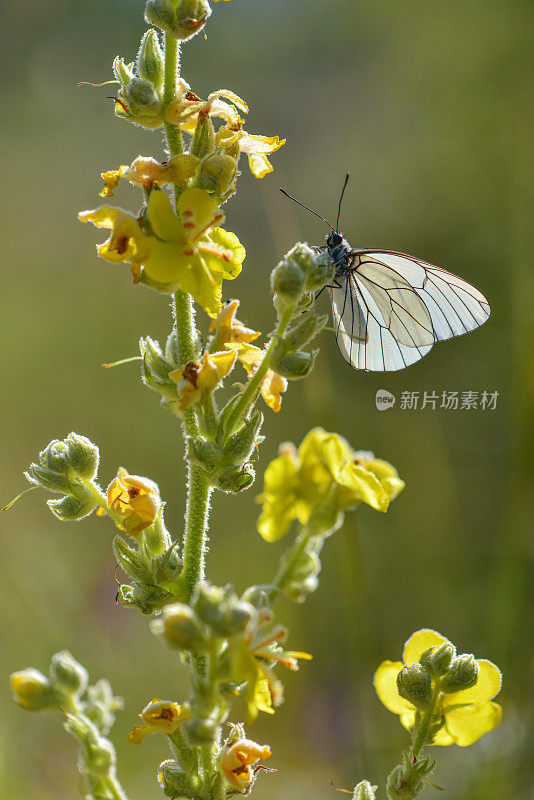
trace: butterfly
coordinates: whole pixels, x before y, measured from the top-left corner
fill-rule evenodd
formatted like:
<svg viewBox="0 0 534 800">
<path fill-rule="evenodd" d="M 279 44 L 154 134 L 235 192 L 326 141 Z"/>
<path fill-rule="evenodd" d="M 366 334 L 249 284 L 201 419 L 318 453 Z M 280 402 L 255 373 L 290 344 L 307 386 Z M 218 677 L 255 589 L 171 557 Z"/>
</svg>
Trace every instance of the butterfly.
<svg viewBox="0 0 534 800">
<path fill-rule="evenodd" d="M 311 209 L 304 207 L 321 218 L 331 229 L 326 238 L 326 250 L 335 268 L 333 283 L 329 287 L 336 340 L 343 357 L 355 368 L 370 371 L 397 371 L 413 364 L 429 353 L 435 342 L 445 340 L 471 331 L 482 325 L 490 315 L 490 306 L 484 295 L 464 279 L 444 269 L 412 256 L 395 251 L 374 249 L 354 249 L 339 230 L 341 203 L 348 179 L 347 174 L 340 198 L 336 227 Z"/>
</svg>

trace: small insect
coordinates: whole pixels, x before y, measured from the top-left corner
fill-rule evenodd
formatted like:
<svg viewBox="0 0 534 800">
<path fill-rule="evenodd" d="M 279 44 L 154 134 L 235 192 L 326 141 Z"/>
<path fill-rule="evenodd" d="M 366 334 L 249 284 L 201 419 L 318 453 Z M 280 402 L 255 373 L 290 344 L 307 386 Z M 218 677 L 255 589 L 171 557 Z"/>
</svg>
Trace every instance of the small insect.
<svg viewBox="0 0 534 800">
<path fill-rule="evenodd" d="M 396 371 L 409 366 L 428 354 L 434 343 L 467 333 L 482 325 L 490 316 L 490 306 L 485 297 L 467 281 L 446 270 L 409 255 L 395 251 L 375 249 L 353 249 L 339 230 L 341 204 L 349 176 L 347 173 L 340 198 L 335 228 L 323 217 L 294 198 L 282 189 L 282 193 L 322 219 L 331 229 L 326 238 L 326 249 L 335 267 L 333 285 L 326 287 L 330 290 L 336 341 L 343 356 L 354 368 L 370 371 Z"/>
</svg>

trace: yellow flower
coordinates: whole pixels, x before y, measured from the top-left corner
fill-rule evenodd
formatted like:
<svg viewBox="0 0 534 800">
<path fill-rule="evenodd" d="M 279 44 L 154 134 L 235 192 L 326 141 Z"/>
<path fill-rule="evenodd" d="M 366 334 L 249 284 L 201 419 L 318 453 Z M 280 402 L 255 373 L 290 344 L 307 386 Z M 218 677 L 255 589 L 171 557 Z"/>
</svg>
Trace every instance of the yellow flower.
<svg viewBox="0 0 534 800">
<path fill-rule="evenodd" d="M 274 715 L 274 708 L 283 701 L 283 687 L 280 681 L 275 678 L 272 669 L 276 664 L 280 664 L 290 670 L 295 671 L 299 669 L 298 659 L 311 660 L 312 656 L 305 652 L 284 650 L 280 643 L 286 639 L 287 631 L 283 626 L 273 625 L 271 615 L 264 611 L 260 611 L 257 618 L 253 619 L 241 637 L 235 639 L 231 644 L 231 654 L 233 677 L 236 682 L 247 684 L 245 695 L 249 720 L 253 721 L 257 716 L 259 711 Z"/>
<path fill-rule="evenodd" d="M 166 109 L 166 121 L 178 125 L 187 132 L 193 134 L 200 115 L 206 115 L 223 119 L 226 125 L 220 128 L 215 137 L 216 146 L 222 154 L 237 146 L 238 150 L 248 156 L 249 166 L 253 175 L 257 178 L 261 178 L 274 170 L 267 157 L 285 145 L 285 139 L 280 140 L 278 136 L 268 136 L 250 134 L 243 129 L 244 122 L 239 112 L 248 113 L 248 106 L 239 96 L 229 90 L 222 89 L 211 93 L 205 102 L 191 91 L 189 85 L 181 80 L 176 99 Z"/>
<path fill-rule="evenodd" d="M 260 388 L 260 392 L 267 405 L 275 412 L 279 412 L 281 407 L 282 401 L 281 394 L 287 390 L 288 383 L 286 379 L 269 368 L 264 377 Z M 226 343 L 226 347 L 234 349 L 237 353 L 237 357 L 244 367 L 249 377 L 252 377 L 264 358 L 265 352 L 259 348 L 250 344 L 242 343 L 231 343 Z"/>
<path fill-rule="evenodd" d="M 188 708 L 175 702 L 162 700 L 155 698 L 145 707 L 139 716 L 143 720 L 143 724 L 134 726 L 127 738 L 128 743 L 140 744 L 147 734 L 152 732 L 159 733 L 163 733 L 169 735 L 173 733 L 183 721 L 189 718 L 190 714 Z"/>
<path fill-rule="evenodd" d="M 210 330 L 215 330 L 217 339 L 217 347 L 222 347 L 229 343 L 250 343 L 260 336 L 261 332 L 248 328 L 239 320 L 235 317 L 239 304 L 239 300 L 235 299 L 225 304 L 222 310 L 210 326 Z"/>
<path fill-rule="evenodd" d="M 280 455 L 268 464 L 264 477 L 264 491 L 258 500 L 264 505 L 258 521 L 258 529 L 263 538 L 269 541 L 276 541 L 287 533 L 292 522 L 297 519 L 301 525 L 315 524 L 320 533 L 340 526 L 343 511 L 356 507 L 363 502 L 380 511 L 387 511 L 390 501 L 395 498 L 405 486 L 394 467 L 387 462 L 374 458 L 372 453 L 354 452 L 346 440 L 335 433 L 330 433 L 316 427 L 308 433 L 297 450 L 292 446 L 283 446 Z"/>
<path fill-rule="evenodd" d="M 497 727 L 501 719 L 502 707 L 491 700 L 500 692 L 502 676 L 497 666 L 488 660 L 480 659 L 475 662 L 478 666 L 478 677 L 475 684 L 467 688 L 452 692 L 439 691 L 440 682 L 445 680 L 433 675 L 433 689 L 438 692 L 433 717 L 437 729 L 430 743 L 434 745 L 448 745 L 454 743 L 461 746 L 467 746 L 477 741 L 481 736 Z M 414 705 L 400 695 L 397 686 L 397 677 L 405 666 L 419 662 L 424 654 L 431 654 L 443 645 L 450 645 L 449 641 L 435 630 L 423 629 L 414 633 L 405 644 L 403 654 L 403 662 L 384 661 L 378 668 L 374 677 L 375 688 L 382 703 L 391 711 L 399 715 L 401 723 L 406 729 L 411 730 L 415 724 L 417 711 Z"/>
<path fill-rule="evenodd" d="M 109 228 L 112 232 L 107 241 L 97 247 L 99 256 L 113 262 L 130 261 L 135 284 L 140 281 L 160 291 L 169 293 L 181 289 L 191 295 L 211 317 L 216 317 L 222 306 L 221 300 L 223 279 L 234 279 L 240 272 L 246 252 L 234 234 L 214 226 L 225 218 L 216 203 L 200 189 L 194 188 L 183 192 L 178 201 L 179 220 L 174 213 L 168 196 L 163 191 L 152 191 L 149 198 L 146 219 L 137 218 L 119 208 L 104 206 L 94 210 L 79 213 L 81 222 L 92 222 L 98 227 Z"/>
<path fill-rule="evenodd" d="M 253 175 L 258 179 L 273 171 L 273 167 L 267 157 L 281 148 L 285 143 L 287 139 L 279 139 L 277 135 L 269 137 L 251 134 L 242 129 L 242 122 L 219 129 L 216 138 L 216 142 L 219 148 L 224 149 L 237 143 L 240 151 L 248 156 L 249 167 Z"/>
<path fill-rule="evenodd" d="M 157 484 L 146 478 L 128 474 L 124 467 L 119 467 L 116 478 L 110 483 L 107 489 L 107 499 L 109 508 L 119 514 L 122 518 L 120 527 L 130 535 L 135 536 L 154 523 L 162 505 Z"/>
<path fill-rule="evenodd" d="M 190 361 L 183 367 L 170 373 L 169 377 L 177 384 L 177 391 L 179 402 L 178 410 L 182 413 L 194 404 L 200 401 L 219 384 L 222 379 L 232 370 L 236 360 L 236 353 L 226 351 L 205 355 L 201 365 Z"/>
<path fill-rule="evenodd" d="M 171 158 L 166 164 L 161 164 L 151 157 L 138 156 L 130 166 L 122 165 L 117 169 L 104 172 L 100 175 L 104 181 L 104 186 L 100 194 L 103 198 L 112 196 L 121 178 L 128 180 L 131 184 L 139 186 L 150 192 L 154 186 L 160 187 L 166 184 L 173 184 L 185 188 L 194 177 L 201 162 L 196 156 L 188 154 L 180 154 Z"/>
<path fill-rule="evenodd" d="M 255 773 L 254 766 L 261 760 L 265 760 L 271 756 L 271 748 L 267 745 L 260 745 L 249 739 L 241 738 L 223 749 L 220 758 L 220 765 L 226 780 L 240 792 L 244 792 L 248 788 L 248 784 L 253 780 Z"/>
</svg>

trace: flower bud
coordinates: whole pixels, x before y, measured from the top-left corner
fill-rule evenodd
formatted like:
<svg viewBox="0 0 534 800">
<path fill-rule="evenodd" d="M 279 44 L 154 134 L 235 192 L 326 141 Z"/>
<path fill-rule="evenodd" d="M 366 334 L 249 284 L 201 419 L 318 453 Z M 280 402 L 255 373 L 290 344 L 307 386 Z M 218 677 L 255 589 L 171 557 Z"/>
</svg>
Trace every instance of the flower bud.
<svg viewBox="0 0 534 800">
<path fill-rule="evenodd" d="M 248 603 L 238 598 L 230 585 L 222 588 L 203 583 L 198 589 L 194 604 L 194 608 L 199 618 L 219 636 L 228 637 L 243 630 L 255 613 L 254 608 Z"/>
<path fill-rule="evenodd" d="M 187 460 L 203 468 L 208 472 L 214 471 L 219 464 L 223 457 L 223 453 L 221 449 L 216 443 L 208 441 L 200 437 L 188 440 L 187 452 L 186 456 Z"/>
<path fill-rule="evenodd" d="M 174 599 L 174 595 L 162 587 L 133 580 L 132 585 L 120 585 L 117 595 L 117 601 L 123 605 L 129 607 L 136 607 L 144 614 L 149 615 L 164 607 Z"/>
<path fill-rule="evenodd" d="M 88 687 L 83 702 L 83 713 L 96 727 L 102 734 L 106 735 L 114 724 L 115 716 L 114 712 L 123 708 L 123 702 L 122 698 L 114 696 L 110 683 L 107 679 L 101 679 L 94 684 Z"/>
<path fill-rule="evenodd" d="M 407 700 L 420 710 L 425 710 L 429 708 L 432 697 L 432 683 L 430 674 L 427 671 L 420 663 L 413 663 L 403 668 L 399 673 L 397 677 L 397 688 L 400 696 Z"/>
<path fill-rule="evenodd" d="M 50 682 L 47 677 L 34 668 L 29 668 L 13 673 L 10 677 L 11 688 L 15 702 L 24 709 L 32 711 L 43 709 L 53 704 L 53 695 Z"/>
<path fill-rule="evenodd" d="M 69 651 L 63 650 L 53 655 L 51 660 L 50 671 L 50 677 L 54 687 L 66 692 L 67 694 L 80 695 L 86 691 L 88 684 L 88 672 L 82 665 L 77 662 Z"/>
<path fill-rule="evenodd" d="M 184 41 L 192 37 L 201 30 L 211 13 L 211 9 L 207 0 L 147 0 L 145 11 L 145 18 L 147 22 L 157 26 L 162 30 L 180 40 Z"/>
<path fill-rule="evenodd" d="M 209 644 L 209 638 L 203 624 L 193 610 L 187 605 L 180 603 L 173 603 L 165 608 L 161 615 L 151 622 L 151 630 L 158 637 L 164 639 L 167 644 L 174 648 L 196 652 L 205 652 Z"/>
<path fill-rule="evenodd" d="M 235 184 L 238 173 L 238 166 L 236 158 L 226 154 L 216 153 L 205 158 L 202 164 L 196 185 L 203 190 L 217 198 L 220 203 L 229 199 L 235 192 Z"/>
<path fill-rule="evenodd" d="M 447 641 L 438 648 L 431 648 L 421 656 L 420 661 L 427 670 L 439 677 L 445 675 L 449 669 L 451 664 L 456 657 L 456 649 L 453 644 Z"/>
<path fill-rule="evenodd" d="M 215 130 L 210 115 L 201 111 L 198 115 L 198 118 L 189 152 L 201 159 L 213 154 L 216 148 L 215 141 Z M 199 188 L 206 189 L 198 184 Z"/>
<path fill-rule="evenodd" d="M 283 337 L 284 342 L 288 351 L 295 351 L 312 341 L 324 327 L 328 321 L 328 315 L 318 315 L 313 311 L 301 315 L 286 332 Z"/>
<path fill-rule="evenodd" d="M 440 688 L 447 693 L 454 693 L 474 686 L 477 682 L 480 668 L 473 655 L 469 654 L 464 654 L 459 656 L 455 659 L 447 672 L 441 680 L 440 684 Z"/>
<path fill-rule="evenodd" d="M 354 788 L 353 793 L 353 800 L 376 800 L 376 794 L 377 786 L 372 786 L 369 781 L 365 780 L 361 780 Z"/>
<path fill-rule="evenodd" d="M 99 450 L 97 446 L 90 441 L 87 437 L 72 432 L 66 437 L 65 442 L 67 449 L 69 465 L 79 477 L 85 480 L 91 480 L 96 476 L 99 463 Z"/>
<path fill-rule="evenodd" d="M 51 499 L 47 501 L 47 505 L 55 516 L 62 521 L 77 521 L 89 515 L 97 507 L 98 503 L 93 497 L 88 497 L 84 499 L 72 496 L 66 496 L 60 499 Z"/>
<path fill-rule="evenodd" d="M 176 580 L 180 573 L 183 565 L 179 555 L 178 545 L 171 545 L 166 551 L 153 560 L 153 570 L 154 578 L 157 584 L 166 584 Z"/>
<path fill-rule="evenodd" d="M 276 357 L 276 347 L 271 362 L 271 368 L 276 372 L 289 380 L 297 380 L 305 377 L 312 371 L 319 350 L 315 350 L 311 352 L 301 351 L 286 353 L 285 355 Z"/>
<path fill-rule="evenodd" d="M 124 87 L 124 97 L 129 109 L 130 115 L 134 117 L 147 118 L 153 118 L 159 121 L 161 117 L 161 101 L 154 87 L 150 81 L 135 77 Z"/>
<path fill-rule="evenodd" d="M 161 91 L 164 78 L 164 55 L 159 42 L 158 36 L 155 30 L 150 29 L 145 32 L 142 38 L 136 61 L 137 71 L 139 77 L 152 83 L 157 92 Z"/>
<path fill-rule="evenodd" d="M 192 798 L 195 794 L 190 782 L 188 775 L 183 771 L 176 760 L 168 759 L 161 763 L 158 770 L 157 779 L 166 796 L 173 798 L 184 798 L 182 797 Z"/>
<path fill-rule="evenodd" d="M 121 536 L 115 536 L 112 544 L 114 553 L 118 562 L 127 575 L 139 581 L 146 583 L 150 583 L 152 579 L 152 573 L 149 561 L 141 552 L 127 544 Z"/>
<path fill-rule="evenodd" d="M 319 252 L 313 251 L 314 257 L 309 259 L 307 263 L 307 275 L 306 288 L 308 291 L 315 292 L 319 291 L 332 282 L 335 270 L 333 263 L 327 252 Z"/>
<path fill-rule="evenodd" d="M 258 435 L 263 423 L 264 416 L 258 409 L 251 413 L 237 433 L 233 434 L 228 441 L 224 449 L 225 460 L 236 465 L 241 465 L 250 458 L 254 450 L 255 446 L 263 441 L 263 437 L 258 437 Z"/>
<path fill-rule="evenodd" d="M 175 364 L 170 362 L 164 354 L 158 342 L 147 336 L 140 339 L 139 344 L 142 360 L 141 372 L 143 382 L 149 387 L 171 401 L 175 401 L 177 396 L 176 389 L 176 384 L 169 377 L 169 373 L 175 369 Z"/>
<path fill-rule="evenodd" d="M 295 306 L 301 298 L 304 291 L 306 279 L 306 275 L 296 259 L 292 258 L 295 248 L 292 249 L 273 270 L 271 274 L 271 290 L 282 307 Z"/>
<path fill-rule="evenodd" d="M 230 467 L 220 472 L 215 476 L 211 480 L 212 485 L 217 487 L 221 491 L 227 493 L 236 494 L 249 488 L 254 483 L 255 477 L 255 472 L 253 468 L 249 463 L 240 468 L 238 467 L 234 468 Z"/>
<path fill-rule="evenodd" d="M 404 771 L 399 764 L 388 776 L 386 786 L 387 793 L 390 800 L 412 800 L 417 797 L 423 787 L 423 780 L 418 778 L 408 784 L 405 780 Z"/>
</svg>

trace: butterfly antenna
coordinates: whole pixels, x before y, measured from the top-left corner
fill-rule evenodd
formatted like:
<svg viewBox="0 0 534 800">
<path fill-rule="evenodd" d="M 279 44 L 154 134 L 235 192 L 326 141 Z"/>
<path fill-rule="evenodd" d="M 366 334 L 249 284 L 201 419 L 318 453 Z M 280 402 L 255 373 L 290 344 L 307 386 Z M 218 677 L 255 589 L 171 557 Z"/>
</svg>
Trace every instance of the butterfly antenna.
<svg viewBox="0 0 534 800">
<path fill-rule="evenodd" d="M 336 232 L 339 233 L 339 224 L 341 208 L 343 198 L 345 191 L 349 178 L 349 173 L 346 173 L 345 179 L 341 193 L 338 206 L 338 210 L 336 224 Z"/>
<path fill-rule="evenodd" d="M 313 210 L 299 201 L 288 193 L 284 189 L 280 188 L 280 191 L 287 197 L 295 202 L 302 207 L 322 220 L 334 231 L 334 226 L 327 220 L 317 212 Z"/>
</svg>

